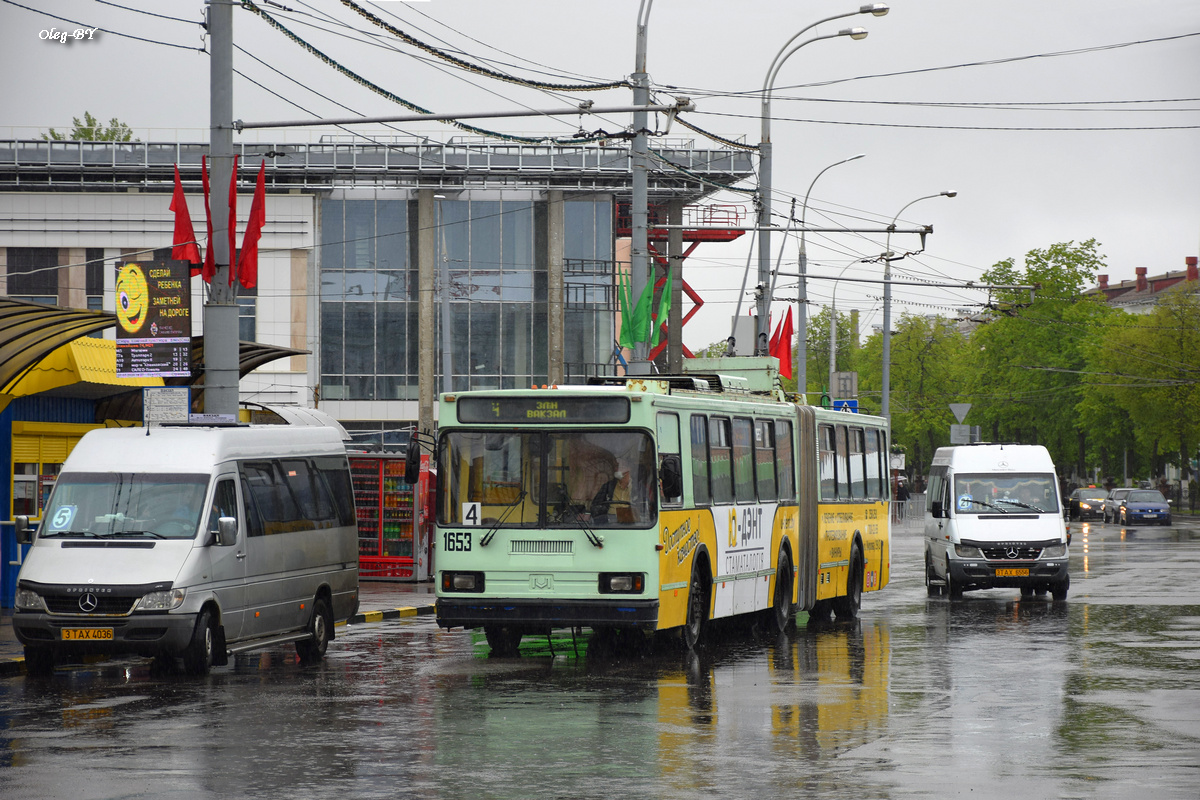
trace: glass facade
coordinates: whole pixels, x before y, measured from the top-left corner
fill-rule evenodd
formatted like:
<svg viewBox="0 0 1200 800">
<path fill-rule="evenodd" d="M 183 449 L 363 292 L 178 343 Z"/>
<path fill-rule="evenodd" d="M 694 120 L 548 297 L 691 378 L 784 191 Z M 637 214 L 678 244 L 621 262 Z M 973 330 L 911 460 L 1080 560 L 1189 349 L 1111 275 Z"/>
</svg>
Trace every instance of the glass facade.
<svg viewBox="0 0 1200 800">
<path fill-rule="evenodd" d="M 547 279 L 549 228 L 547 205 L 539 193 L 464 192 L 457 197 L 435 199 L 434 276 L 435 297 L 434 326 L 436 391 L 494 388 L 521 388 L 547 381 L 548 284 Z M 335 193 L 321 202 L 321 397 L 330 400 L 417 400 L 418 330 L 417 204 L 414 193 L 378 191 L 371 194 Z M 604 198 L 565 202 L 566 369 L 607 361 L 613 338 L 613 241 L 611 200 Z M 448 352 L 451 381 L 442 380 Z"/>
</svg>

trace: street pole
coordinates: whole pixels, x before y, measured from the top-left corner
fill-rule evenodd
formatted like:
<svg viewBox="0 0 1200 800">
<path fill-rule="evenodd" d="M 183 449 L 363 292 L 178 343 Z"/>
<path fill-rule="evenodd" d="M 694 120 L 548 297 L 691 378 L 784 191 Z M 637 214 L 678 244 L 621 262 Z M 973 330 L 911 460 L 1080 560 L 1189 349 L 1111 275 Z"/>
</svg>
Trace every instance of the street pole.
<svg viewBox="0 0 1200 800">
<path fill-rule="evenodd" d="M 217 271 L 208 286 L 203 316 L 204 413 L 237 416 L 239 397 L 238 309 L 236 303 L 236 287 L 229 285 L 232 254 L 229 245 L 229 190 L 235 150 L 233 144 L 233 78 L 232 53 L 233 3 L 226 0 L 215 0 L 208 5 L 210 44 L 210 155 L 212 163 L 211 197 L 212 237 L 210 243 Z"/>
<path fill-rule="evenodd" d="M 807 350 L 807 263 L 805 227 L 807 206 L 811 191 L 817 180 L 827 171 L 836 166 L 865 157 L 865 153 L 855 155 L 829 165 L 820 171 L 810 183 L 803 202 L 800 224 L 801 232 L 799 255 L 799 283 L 798 292 L 799 300 L 797 362 L 797 389 L 803 404 L 807 383 L 807 372 L 806 368 Z M 832 391 L 832 382 L 829 387 Z"/>
<path fill-rule="evenodd" d="M 646 71 L 646 43 L 648 20 L 653 0 L 641 0 L 637 20 L 635 62 L 635 70 L 631 77 L 634 105 L 639 107 L 633 114 L 634 137 L 631 145 L 632 165 L 631 244 L 631 300 L 636 303 L 640 299 L 648 281 L 653 282 L 653 275 L 649 269 L 648 245 L 648 114 L 644 107 L 649 104 L 649 77 Z M 647 342 L 638 342 L 634 347 L 633 361 L 641 363 L 631 372 L 643 374 L 649 373 Z"/>
<path fill-rule="evenodd" d="M 920 201 L 943 196 L 954 198 L 956 191 L 944 191 L 939 193 L 920 197 L 908 203 L 900 209 L 889 226 L 883 256 L 885 265 L 884 272 L 884 294 L 882 350 L 882 389 L 881 414 L 890 421 L 890 351 L 891 329 L 891 264 L 893 257 L 890 248 L 890 237 L 901 214 L 910 206 Z"/>
<path fill-rule="evenodd" d="M 777 73 L 787 58 L 806 45 L 819 40 L 847 36 L 859 41 L 867 36 L 867 31 L 860 27 L 843 29 L 837 33 L 813 37 L 789 48 L 794 41 L 807 31 L 823 23 L 859 14 L 886 15 L 890 8 L 881 2 L 862 6 L 857 10 L 825 18 L 802 28 L 785 43 L 770 64 L 761 92 L 761 130 L 759 149 L 760 168 L 758 202 L 758 267 L 756 355 L 765 355 L 769 339 L 770 277 L 772 182 L 772 145 L 770 133 L 770 111 L 771 93 Z M 801 326 L 802 336 L 806 337 L 805 322 Z M 799 384 L 801 392 L 805 388 Z"/>
</svg>

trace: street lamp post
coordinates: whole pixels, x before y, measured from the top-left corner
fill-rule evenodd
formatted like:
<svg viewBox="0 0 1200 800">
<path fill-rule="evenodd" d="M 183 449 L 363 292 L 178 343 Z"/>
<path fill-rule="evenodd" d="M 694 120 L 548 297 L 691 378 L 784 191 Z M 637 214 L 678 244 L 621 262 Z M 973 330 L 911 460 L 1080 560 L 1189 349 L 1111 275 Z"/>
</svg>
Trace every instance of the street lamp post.
<svg viewBox="0 0 1200 800">
<path fill-rule="evenodd" d="M 799 253 L 798 316 L 797 329 L 798 333 L 797 350 L 797 392 L 802 396 L 806 393 L 807 381 L 807 372 L 806 368 L 807 356 L 807 265 L 805 225 L 807 205 L 811 191 L 817 180 L 827 171 L 836 166 L 865 157 L 866 153 L 855 155 L 829 165 L 816 174 L 809 186 L 804 198 L 800 222 L 801 234 Z M 834 290 L 836 293 L 836 281 Z"/>
<path fill-rule="evenodd" d="M 777 73 L 787 58 L 804 46 L 816 41 L 844 36 L 860 41 L 867 36 L 867 31 L 861 27 L 847 28 L 832 34 L 816 36 L 791 46 L 794 41 L 810 29 L 826 22 L 859 14 L 886 15 L 890 8 L 882 2 L 865 5 L 854 11 L 825 18 L 809 25 L 797 32 L 784 44 L 771 63 L 764 81 L 761 99 L 760 173 L 758 222 L 758 322 L 756 354 L 766 355 L 766 344 L 769 337 L 768 322 L 770 303 L 770 270 L 771 178 L 772 157 L 770 131 L 770 111 L 771 93 Z"/>
<path fill-rule="evenodd" d="M 829 392 L 833 400 L 834 382 L 834 375 L 836 371 L 837 334 L 836 293 L 838 282 L 850 266 L 872 259 L 856 259 L 843 267 L 834 281 L 830 310 Z"/>
<path fill-rule="evenodd" d="M 944 191 L 939 193 L 920 197 L 904 205 L 893 219 L 888 229 L 883 257 L 885 263 L 884 278 L 883 332 L 882 345 L 882 390 L 881 415 L 890 420 L 890 350 L 891 328 L 891 263 L 894 259 L 890 247 L 890 237 L 898 219 L 908 207 L 920 201 L 943 196 L 952 198 L 956 196 L 956 191 Z"/>
</svg>

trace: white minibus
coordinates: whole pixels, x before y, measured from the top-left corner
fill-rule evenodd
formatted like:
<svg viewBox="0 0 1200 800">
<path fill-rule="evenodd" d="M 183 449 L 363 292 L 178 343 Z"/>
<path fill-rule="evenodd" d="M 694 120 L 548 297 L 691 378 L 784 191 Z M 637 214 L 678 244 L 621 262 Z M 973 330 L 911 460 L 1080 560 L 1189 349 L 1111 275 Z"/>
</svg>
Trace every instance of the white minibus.
<svg viewBox="0 0 1200 800">
<path fill-rule="evenodd" d="M 12 626 L 24 647 L 28 674 L 50 674 L 57 662 L 90 653 L 138 654 L 172 662 L 180 656 L 188 673 L 203 674 L 238 652 L 292 642 L 303 662 L 322 659 L 337 622 L 354 615 L 358 606 L 357 531 L 352 487 L 343 440 L 335 428 L 280 425 L 103 429 L 87 433 L 68 456 L 34 538 L 27 519 L 17 518 L 18 538 L 32 544 L 18 577 Z"/>
<path fill-rule="evenodd" d="M 961 597 L 963 590 L 999 587 L 1018 588 L 1023 596 L 1051 592 L 1055 600 L 1065 599 L 1069 588 L 1068 539 L 1056 471 L 1048 451 L 1042 445 L 976 444 L 938 448 L 934 456 L 927 484 L 927 509 L 925 523 L 925 577 L 928 594 Z"/>
</svg>

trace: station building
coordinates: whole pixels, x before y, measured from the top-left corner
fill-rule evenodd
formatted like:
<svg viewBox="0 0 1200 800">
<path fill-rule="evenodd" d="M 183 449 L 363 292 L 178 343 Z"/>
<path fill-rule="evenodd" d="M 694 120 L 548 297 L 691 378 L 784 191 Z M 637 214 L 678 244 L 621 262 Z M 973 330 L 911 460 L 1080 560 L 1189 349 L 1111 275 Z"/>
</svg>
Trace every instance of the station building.
<svg viewBox="0 0 1200 800">
<path fill-rule="evenodd" d="M 365 448 L 403 445 L 418 418 L 419 375 L 432 375 L 436 391 L 525 386 L 575 379 L 611 370 L 617 321 L 616 275 L 629 250 L 619 210 L 631 196 L 631 151 L 624 139 L 583 146 L 533 145 L 459 136 L 444 143 L 421 138 L 372 136 L 370 145 L 338 135 L 313 143 L 239 144 L 239 245 L 259 164 L 266 162 L 267 199 L 257 289 L 239 292 L 239 337 L 243 342 L 242 400 L 318 408 L 338 419 Z M 174 218 L 169 206 L 177 164 L 196 231 L 203 241 L 206 217 L 200 181 L 205 143 L 0 140 L 0 296 L 101 315 L 113 313 L 116 266 L 127 261 L 166 262 L 170 257 Z M 12 514 L 15 423 L 34 422 L 45 437 L 55 436 L 55 425 L 136 424 L 141 416 L 128 395 L 138 387 L 93 371 L 90 380 L 63 378 L 48 397 L 16 397 L 0 418 L 0 436 L 9 446 L 6 514 Z M 703 148 L 688 140 L 655 140 L 648 188 L 652 210 L 683 206 L 699 227 L 710 220 L 703 199 L 752 175 L 752 152 L 736 147 Z M 203 336 L 203 282 L 192 278 L 194 336 Z M 421 294 L 432 293 L 436 308 L 430 330 L 418 324 Z M 92 337 L 112 340 L 112 318 L 88 330 Z M 717 218 L 745 224 L 738 212 L 723 208 Z M 54 462 L 19 468 L 42 476 Z M 87 350 L 93 362 L 106 363 L 98 350 Z M 247 343 L 258 343 L 254 356 L 247 356 Z"/>
</svg>

